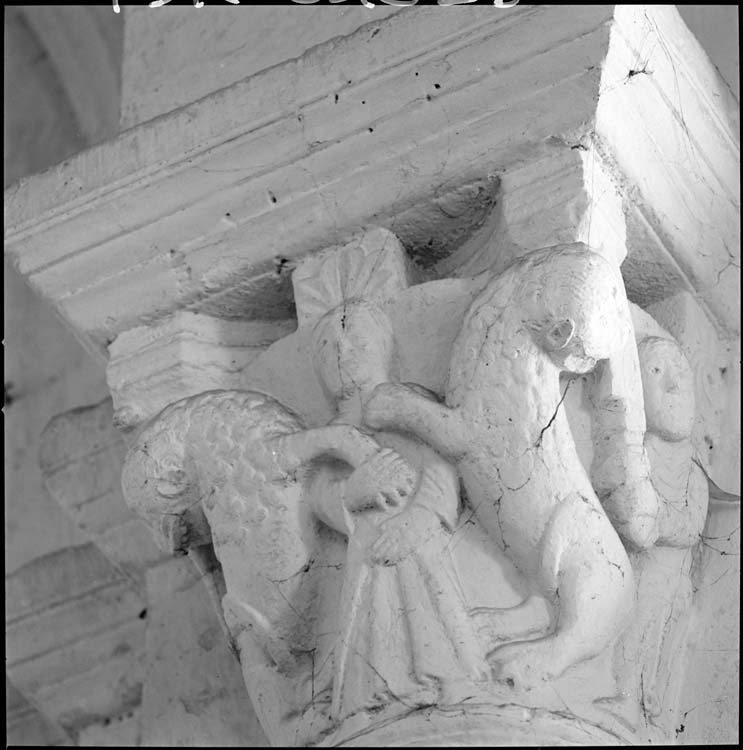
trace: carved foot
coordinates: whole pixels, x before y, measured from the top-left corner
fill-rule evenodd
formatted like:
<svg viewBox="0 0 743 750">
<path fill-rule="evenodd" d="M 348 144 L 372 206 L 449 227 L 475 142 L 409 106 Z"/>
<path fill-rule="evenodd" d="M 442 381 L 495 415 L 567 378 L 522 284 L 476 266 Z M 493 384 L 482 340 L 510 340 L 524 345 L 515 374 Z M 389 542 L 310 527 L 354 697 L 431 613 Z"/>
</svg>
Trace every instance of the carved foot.
<svg viewBox="0 0 743 750">
<path fill-rule="evenodd" d="M 489 652 L 508 641 L 521 641 L 545 635 L 551 626 L 551 618 L 549 608 L 545 600 L 539 597 L 530 597 L 517 606 L 509 608 L 503 608 L 481 607 L 469 610 L 485 652 Z"/>
<path fill-rule="evenodd" d="M 456 706 L 472 698 L 476 690 L 473 685 L 472 681 L 464 680 L 445 683 L 442 685 L 441 692 L 438 701 L 439 706 Z M 476 681 L 485 683 L 489 682 L 492 676 L 489 668 L 481 674 L 477 676 Z"/>
<path fill-rule="evenodd" d="M 236 599 L 228 593 L 224 597 L 222 601 L 226 624 L 236 642 L 242 632 L 247 632 L 254 642 L 265 655 L 267 663 L 273 663 L 281 673 L 291 673 L 296 666 L 296 660 L 289 650 L 286 640 L 274 632 L 270 624 L 262 614 L 249 605 Z"/>
<path fill-rule="evenodd" d="M 626 693 L 618 693 L 617 695 L 597 699 L 593 701 L 593 705 L 601 714 L 606 715 L 612 719 L 619 722 L 626 728 L 635 732 L 639 723 L 640 713 L 639 704 L 637 697 Z"/>
<path fill-rule="evenodd" d="M 644 688 L 642 698 L 644 710 L 647 715 L 653 718 L 659 717 L 663 711 L 663 707 L 660 698 L 658 689 L 654 682 L 650 682 L 652 683 Z"/>
<path fill-rule="evenodd" d="M 489 657 L 493 670 L 493 677 L 498 682 L 504 683 L 515 690 L 522 691 L 527 691 L 543 683 L 555 679 L 563 670 L 556 662 L 554 643 L 552 637 L 535 641 L 531 641 L 511 643 L 497 648 Z"/>
</svg>

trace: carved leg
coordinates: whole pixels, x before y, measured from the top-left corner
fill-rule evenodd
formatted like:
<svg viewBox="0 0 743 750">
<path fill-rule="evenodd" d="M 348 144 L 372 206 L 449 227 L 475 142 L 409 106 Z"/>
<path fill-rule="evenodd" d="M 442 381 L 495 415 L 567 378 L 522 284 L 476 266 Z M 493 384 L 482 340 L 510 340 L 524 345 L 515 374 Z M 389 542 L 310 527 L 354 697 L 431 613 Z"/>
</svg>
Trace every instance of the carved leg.
<svg viewBox="0 0 743 750">
<path fill-rule="evenodd" d="M 542 596 L 531 596 L 512 608 L 503 608 L 481 607 L 470 610 L 470 615 L 473 619 L 484 649 L 488 654 L 505 641 L 525 639 L 531 636 L 544 635 L 551 625 L 551 614 L 549 604 Z"/>
<path fill-rule="evenodd" d="M 454 461 L 465 452 L 467 432 L 459 411 L 451 408 L 425 397 L 406 386 L 398 383 L 383 383 L 375 388 L 374 392 L 364 406 L 364 423 L 374 429 L 394 429 L 409 432 L 421 438 L 443 456 Z"/>
<path fill-rule="evenodd" d="M 596 508 L 597 502 L 573 494 L 558 508 L 543 538 L 542 571 L 546 588 L 554 593 L 554 599 L 559 612 L 555 633 L 537 640 L 511 643 L 497 648 L 492 655 L 495 678 L 526 690 L 541 682 L 559 677 L 570 666 L 597 655 L 612 643 L 623 628 L 632 610 L 634 585 L 631 567 L 624 548 L 606 516 Z"/>
<path fill-rule="evenodd" d="M 278 635 L 265 616 L 259 611 L 245 602 L 241 602 L 229 593 L 224 596 L 222 603 L 224 614 L 225 622 L 234 640 L 238 641 L 241 633 L 245 630 L 249 633 L 252 643 L 259 647 L 263 654 L 259 663 L 268 664 L 275 664 L 279 671 L 286 673 L 291 671 L 296 666 L 296 660 L 290 651 L 286 641 Z M 253 649 L 253 659 L 260 650 Z"/>
<path fill-rule="evenodd" d="M 236 644 L 225 618 L 222 602 L 226 592 L 226 585 L 222 569 L 212 544 L 189 548 L 188 555 L 201 575 L 203 581 L 218 617 L 220 625 L 232 651 L 236 654 Z"/>
</svg>

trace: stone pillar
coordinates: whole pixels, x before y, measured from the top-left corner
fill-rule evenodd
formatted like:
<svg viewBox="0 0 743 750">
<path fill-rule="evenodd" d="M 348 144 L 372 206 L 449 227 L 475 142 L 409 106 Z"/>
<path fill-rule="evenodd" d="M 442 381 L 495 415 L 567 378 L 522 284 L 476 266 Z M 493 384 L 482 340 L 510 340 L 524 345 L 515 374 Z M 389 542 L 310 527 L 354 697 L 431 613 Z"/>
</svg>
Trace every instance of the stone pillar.
<svg viewBox="0 0 743 750">
<path fill-rule="evenodd" d="M 699 564 L 710 495 L 734 503 L 739 376 L 738 138 L 724 88 L 673 7 L 524 8 L 452 10 L 406 9 L 237 82 L 151 121 L 138 122 L 119 137 L 9 191 L 8 255 L 106 365 L 114 419 L 126 443 L 123 495 L 175 562 L 150 557 L 141 568 L 151 613 L 145 653 L 166 659 L 144 677 L 143 742 L 210 741 L 256 741 L 251 704 L 269 742 L 279 745 L 628 744 L 674 740 L 688 691 L 684 667 L 709 582 Z M 118 566 L 133 565 L 107 535 L 97 543 Z"/>
</svg>

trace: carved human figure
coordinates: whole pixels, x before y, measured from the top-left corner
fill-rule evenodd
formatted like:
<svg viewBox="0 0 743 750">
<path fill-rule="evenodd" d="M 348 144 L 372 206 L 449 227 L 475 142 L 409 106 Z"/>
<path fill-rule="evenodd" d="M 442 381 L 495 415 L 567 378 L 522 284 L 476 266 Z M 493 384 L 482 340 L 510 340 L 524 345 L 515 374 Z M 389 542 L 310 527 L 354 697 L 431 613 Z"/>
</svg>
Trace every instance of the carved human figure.
<svg viewBox="0 0 743 750">
<path fill-rule="evenodd" d="M 320 467 L 312 481 L 313 506 L 321 519 L 349 538 L 337 638 L 324 670 L 332 672 L 331 716 L 337 720 L 396 701 L 410 706 L 453 703 L 464 698 L 474 682 L 490 679 L 490 671 L 471 622 L 447 547 L 459 511 L 458 478 L 452 466 L 419 440 L 385 431 L 374 434 L 379 444 L 395 452 L 382 453 L 369 465 L 370 473 L 384 475 L 391 466 L 403 461 L 415 470 L 415 480 L 397 506 L 375 502 L 371 496 L 365 507 L 348 508 L 348 488 L 356 484 L 358 472 L 344 479 L 331 467 Z M 344 301 L 320 319 L 313 332 L 313 355 L 317 374 L 339 412 L 332 424 L 361 425 L 361 406 L 378 384 L 389 380 L 393 343 L 391 324 L 380 307 L 363 299 Z M 418 386 L 418 397 L 428 400 L 436 398 Z"/>
<path fill-rule="evenodd" d="M 645 445 L 650 461 L 652 483 L 657 495 L 658 537 L 655 547 L 632 553 L 631 558 L 637 582 L 637 607 L 632 626 L 621 643 L 618 663 L 620 703 L 629 707 L 631 723 L 637 724 L 640 709 L 647 724 L 660 727 L 667 733 L 675 728 L 675 706 L 680 676 L 675 664 L 683 653 L 692 603 L 691 569 L 693 558 L 691 548 L 699 543 L 706 519 L 708 503 L 708 486 L 703 471 L 694 461 L 694 448 L 690 439 L 695 416 L 694 380 L 691 368 L 679 345 L 670 339 L 650 335 L 638 343 L 647 426 Z"/>
<path fill-rule="evenodd" d="M 519 260 L 493 279 L 472 304 L 453 346 L 444 405 L 431 402 L 404 385 L 392 383 L 379 385 L 365 407 L 365 423 L 380 428 L 395 428 L 416 434 L 457 465 L 470 501 L 483 526 L 535 588 L 535 594 L 550 600 L 556 614 L 552 632 L 532 640 L 506 643 L 490 654 L 497 679 L 526 688 L 557 676 L 573 664 L 598 654 L 620 634 L 632 609 L 633 575 L 624 547 L 601 506 L 578 457 L 563 408 L 559 377 L 561 372 L 584 373 L 621 348 L 632 329 L 620 274 L 607 261 L 580 244 L 538 250 Z M 508 610 L 500 611 L 504 631 L 513 628 Z"/>
<path fill-rule="evenodd" d="M 647 427 L 645 445 L 651 466 L 651 479 L 659 499 L 658 537 L 657 544 L 664 547 L 687 548 L 698 543 L 706 520 L 708 501 L 707 480 L 702 469 L 694 460 L 694 449 L 691 438 L 695 415 L 694 379 L 690 365 L 678 344 L 674 340 L 658 337 L 647 337 L 638 344 Z"/>
</svg>

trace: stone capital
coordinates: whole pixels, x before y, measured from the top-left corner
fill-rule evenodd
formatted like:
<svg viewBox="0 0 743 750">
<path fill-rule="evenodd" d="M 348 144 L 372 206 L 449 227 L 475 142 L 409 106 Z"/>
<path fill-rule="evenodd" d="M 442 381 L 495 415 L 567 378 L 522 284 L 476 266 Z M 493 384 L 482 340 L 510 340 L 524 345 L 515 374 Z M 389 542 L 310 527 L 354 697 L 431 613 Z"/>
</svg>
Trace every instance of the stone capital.
<svg viewBox="0 0 743 750">
<path fill-rule="evenodd" d="M 731 96 L 673 6 L 518 6 L 508 9 L 419 9 L 394 13 L 146 122 L 6 191 L 6 254 L 30 285 L 56 310 L 106 369 L 112 400 L 56 418 L 46 430 L 42 462 L 47 486 L 112 563 L 113 579 L 138 606 L 144 594 L 159 606 L 145 649 L 182 660 L 192 640 L 212 644 L 192 663 L 222 665 L 230 712 L 243 700 L 240 674 L 267 739 L 277 745 L 454 744 L 629 744 L 672 740 L 684 697 L 684 665 L 699 609 L 697 551 L 719 503 L 736 504 L 740 455 L 739 390 L 739 133 Z M 198 606 L 183 643 L 165 639 L 168 620 Z M 145 699 L 155 702 L 165 677 L 154 669 L 143 678 Z M 200 584 L 186 562 L 164 563 L 166 553 L 191 556 Z M 103 483 L 82 484 L 73 471 L 83 466 Z M 249 726 L 236 721 L 230 738 Z"/>
</svg>

